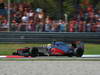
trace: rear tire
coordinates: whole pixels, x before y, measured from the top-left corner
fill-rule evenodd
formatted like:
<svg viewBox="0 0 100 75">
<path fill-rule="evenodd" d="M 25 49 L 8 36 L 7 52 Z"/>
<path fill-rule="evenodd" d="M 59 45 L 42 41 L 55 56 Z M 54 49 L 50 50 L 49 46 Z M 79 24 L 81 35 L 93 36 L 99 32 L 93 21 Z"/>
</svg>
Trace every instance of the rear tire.
<svg viewBox="0 0 100 75">
<path fill-rule="evenodd" d="M 76 51 L 75 56 L 78 57 L 82 57 L 83 53 L 84 53 L 84 49 L 80 48 L 79 47 Z"/>
<path fill-rule="evenodd" d="M 39 55 L 38 48 L 34 47 L 33 47 L 31 51 L 31 56 L 34 57 L 38 56 Z"/>
</svg>

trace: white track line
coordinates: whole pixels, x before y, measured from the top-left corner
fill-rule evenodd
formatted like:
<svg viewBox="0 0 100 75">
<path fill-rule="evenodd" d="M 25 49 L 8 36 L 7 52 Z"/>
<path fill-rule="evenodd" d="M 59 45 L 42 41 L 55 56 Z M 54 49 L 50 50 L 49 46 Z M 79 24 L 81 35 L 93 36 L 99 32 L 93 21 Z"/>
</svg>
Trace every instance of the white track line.
<svg viewBox="0 0 100 75">
<path fill-rule="evenodd" d="M 0 58 L 6 58 L 8 56 L 0 56 Z"/>
<path fill-rule="evenodd" d="M 84 55 L 81 57 L 86 58 L 100 58 L 100 55 Z M 12 57 L 4 56 L 0 56 L 0 58 L 10 58 Z M 21 58 L 23 57 L 18 57 L 20 58 Z M 13 57 L 16 58 L 17 58 L 17 57 Z"/>
<path fill-rule="evenodd" d="M 100 55 L 85 55 L 81 56 L 84 57 L 89 58 L 87 57 L 92 58 L 94 57 L 94 58 L 97 57 L 98 57 L 99 59 Z"/>
</svg>

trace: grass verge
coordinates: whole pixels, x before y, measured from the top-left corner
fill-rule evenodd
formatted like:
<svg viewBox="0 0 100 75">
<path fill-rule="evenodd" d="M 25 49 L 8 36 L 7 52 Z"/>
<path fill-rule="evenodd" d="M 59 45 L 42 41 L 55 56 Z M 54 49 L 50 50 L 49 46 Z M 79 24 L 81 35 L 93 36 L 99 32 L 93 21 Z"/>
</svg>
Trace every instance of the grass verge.
<svg viewBox="0 0 100 75">
<path fill-rule="evenodd" d="M 40 46 L 43 44 L 0 44 L 0 55 L 12 55 L 12 53 L 16 51 L 17 48 L 29 47 Z M 83 54 L 100 54 L 100 44 L 85 44 L 85 53 Z"/>
</svg>

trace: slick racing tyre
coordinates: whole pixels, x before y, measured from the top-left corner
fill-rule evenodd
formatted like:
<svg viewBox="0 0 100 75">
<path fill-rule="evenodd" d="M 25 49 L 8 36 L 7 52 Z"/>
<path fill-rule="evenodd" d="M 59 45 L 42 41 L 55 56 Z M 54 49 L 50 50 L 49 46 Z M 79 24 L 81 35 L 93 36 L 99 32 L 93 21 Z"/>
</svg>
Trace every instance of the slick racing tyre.
<svg viewBox="0 0 100 75">
<path fill-rule="evenodd" d="M 34 47 L 33 47 L 31 51 L 31 56 L 34 57 L 38 56 L 39 55 L 38 48 Z"/>
<path fill-rule="evenodd" d="M 75 53 L 76 58 L 77 57 L 81 57 L 83 55 L 84 51 L 85 50 L 81 48 L 77 48 L 76 52 Z"/>
</svg>

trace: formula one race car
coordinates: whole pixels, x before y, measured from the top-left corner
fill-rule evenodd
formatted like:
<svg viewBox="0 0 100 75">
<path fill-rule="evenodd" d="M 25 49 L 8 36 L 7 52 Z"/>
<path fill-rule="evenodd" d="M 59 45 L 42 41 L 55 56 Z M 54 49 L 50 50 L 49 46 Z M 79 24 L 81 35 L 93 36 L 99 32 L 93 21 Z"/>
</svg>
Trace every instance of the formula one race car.
<svg viewBox="0 0 100 75">
<path fill-rule="evenodd" d="M 68 44 L 64 42 L 60 41 L 56 42 L 54 42 L 50 44 L 46 44 L 48 45 L 45 47 L 34 47 L 30 48 L 28 47 L 17 49 L 17 51 L 12 54 L 15 55 L 28 57 L 31 56 L 31 57 L 42 56 L 66 56 L 73 57 L 71 56 L 81 57 L 83 55 L 84 51 L 84 47 L 83 43 L 79 41 L 71 42 L 71 44 Z"/>
</svg>

